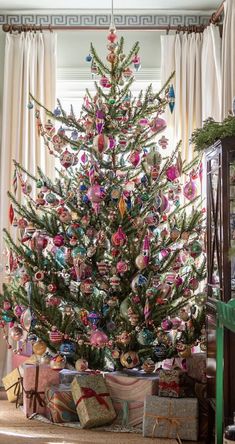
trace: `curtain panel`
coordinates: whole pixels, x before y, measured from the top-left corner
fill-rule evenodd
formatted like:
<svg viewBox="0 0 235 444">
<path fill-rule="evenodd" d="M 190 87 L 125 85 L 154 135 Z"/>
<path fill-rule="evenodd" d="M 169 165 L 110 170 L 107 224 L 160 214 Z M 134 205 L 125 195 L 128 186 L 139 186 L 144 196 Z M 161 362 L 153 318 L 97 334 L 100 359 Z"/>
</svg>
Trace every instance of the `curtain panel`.
<svg viewBox="0 0 235 444">
<path fill-rule="evenodd" d="M 168 110 L 166 118 L 170 127 L 170 136 L 174 145 L 182 139 L 182 158 L 187 161 L 191 161 L 194 155 L 192 146 L 190 146 L 189 140 L 194 129 L 202 126 L 203 120 L 211 116 L 219 121 L 221 112 L 221 40 L 218 27 L 211 25 L 205 29 L 203 33 L 182 33 L 171 35 L 165 35 L 161 36 L 161 79 L 163 84 L 174 70 L 176 72 L 173 81 L 175 92 L 175 110 L 171 116 Z"/>
<path fill-rule="evenodd" d="M 6 228 L 11 231 L 8 217 L 9 199 L 6 194 L 8 190 L 13 191 L 13 177 L 14 171 L 13 158 L 34 175 L 38 165 L 52 178 L 54 171 L 54 159 L 45 149 L 37 130 L 34 109 L 29 110 L 29 92 L 49 109 L 54 110 L 56 95 L 56 66 L 57 36 L 53 33 L 37 33 L 29 32 L 19 34 L 6 34 L 4 72 L 3 112 L 2 125 L 0 181 L 1 185 L 0 220 L 0 249 L 2 261 L 1 272 L 1 283 L 5 280 L 3 267 L 7 259 L 2 230 Z M 12 355 L 6 351 L 5 341 L 0 339 L 0 372 L 0 378 L 10 367 Z M 19 203 L 23 203 L 24 199 L 19 185 L 16 197 Z M 17 239 L 17 229 L 13 229 L 11 233 Z"/>
</svg>

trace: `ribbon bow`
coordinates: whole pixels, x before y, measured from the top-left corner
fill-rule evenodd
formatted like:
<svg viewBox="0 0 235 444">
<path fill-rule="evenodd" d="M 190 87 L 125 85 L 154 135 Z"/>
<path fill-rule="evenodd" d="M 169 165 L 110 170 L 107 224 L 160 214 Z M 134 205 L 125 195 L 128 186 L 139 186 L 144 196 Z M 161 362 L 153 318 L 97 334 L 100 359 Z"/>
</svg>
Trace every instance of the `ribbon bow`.
<svg viewBox="0 0 235 444">
<path fill-rule="evenodd" d="M 76 404 L 76 407 L 82 400 L 90 398 L 95 397 L 97 401 L 99 404 L 105 406 L 108 410 L 109 408 L 109 406 L 105 399 L 102 397 L 109 396 L 109 393 L 96 393 L 96 391 L 91 388 L 85 387 L 81 387 L 81 390 L 83 394 L 78 400 Z"/>
<path fill-rule="evenodd" d="M 28 399 L 30 399 L 30 409 L 33 405 L 34 414 L 35 412 L 35 411 L 37 403 L 41 406 L 45 406 L 45 402 L 41 395 L 44 395 L 44 392 L 40 392 L 33 390 L 28 390 L 30 391 L 25 391 L 27 400 Z"/>
<path fill-rule="evenodd" d="M 162 389 L 171 389 L 177 392 L 178 394 L 179 390 L 179 384 L 178 384 L 174 381 L 169 382 L 163 381 L 160 380 L 159 383 L 159 388 Z"/>
</svg>

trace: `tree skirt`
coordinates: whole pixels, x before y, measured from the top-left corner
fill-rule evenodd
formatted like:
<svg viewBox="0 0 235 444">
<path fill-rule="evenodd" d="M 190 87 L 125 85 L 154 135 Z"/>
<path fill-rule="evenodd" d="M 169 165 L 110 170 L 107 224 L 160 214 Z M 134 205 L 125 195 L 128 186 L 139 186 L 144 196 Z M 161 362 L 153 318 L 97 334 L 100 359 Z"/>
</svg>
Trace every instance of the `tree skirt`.
<svg viewBox="0 0 235 444">
<path fill-rule="evenodd" d="M 109 432 L 126 433 L 131 433 L 142 434 L 142 428 L 124 427 L 117 425 L 111 425 L 109 426 L 98 427 L 94 430 L 101 431 Z M 56 423 L 52 422 L 47 418 L 43 416 L 38 414 L 34 414 L 28 419 L 33 419 L 38 420 L 45 423 L 50 424 L 57 426 L 64 427 L 68 427 L 72 428 L 81 429 L 81 426 L 79 422 L 61 423 Z M 178 444 L 177 440 L 173 439 L 172 439 L 155 438 L 155 443 L 158 444 Z"/>
</svg>

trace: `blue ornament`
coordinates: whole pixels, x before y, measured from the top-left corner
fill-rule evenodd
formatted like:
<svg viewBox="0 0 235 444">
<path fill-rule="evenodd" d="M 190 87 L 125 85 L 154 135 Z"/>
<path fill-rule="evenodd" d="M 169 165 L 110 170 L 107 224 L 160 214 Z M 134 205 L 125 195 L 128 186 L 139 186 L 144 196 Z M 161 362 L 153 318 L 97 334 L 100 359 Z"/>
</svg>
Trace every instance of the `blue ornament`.
<svg viewBox="0 0 235 444">
<path fill-rule="evenodd" d="M 57 201 L 56 195 L 52 193 L 48 193 L 45 197 L 46 202 L 51 204 L 55 203 L 56 199 Z"/>
<path fill-rule="evenodd" d="M 73 140 L 77 140 L 78 138 L 78 131 L 77 130 L 73 130 L 71 134 L 71 139 Z M 75 147 L 76 149 L 78 148 L 76 147 Z"/>
<path fill-rule="evenodd" d="M 155 347 L 154 353 L 156 357 L 160 361 L 166 358 L 167 354 L 167 350 L 165 345 L 164 344 L 160 344 Z"/>
<path fill-rule="evenodd" d="M 88 321 L 93 325 L 91 326 L 96 327 L 101 317 L 102 316 L 98 313 L 94 311 L 91 311 L 88 315 L 87 317 Z"/>
<path fill-rule="evenodd" d="M 88 203 L 89 201 L 89 199 L 87 195 L 83 195 L 85 196 L 82 196 L 82 199 L 83 203 Z"/>
<path fill-rule="evenodd" d="M 146 175 L 145 175 L 141 177 L 141 183 L 143 183 L 143 184 L 147 182 L 148 180 Z"/>
<path fill-rule="evenodd" d="M 4 314 L 3 313 L 2 318 L 5 322 L 9 323 L 14 319 L 12 317 L 7 314 L 7 312 L 3 312 Z"/>
<path fill-rule="evenodd" d="M 147 278 L 144 276 L 140 274 L 138 277 L 138 280 L 137 285 L 140 286 L 144 286 L 147 282 Z"/>
<path fill-rule="evenodd" d="M 110 310 L 110 306 L 108 304 L 104 304 L 102 308 L 102 314 L 105 316 Z"/>
<path fill-rule="evenodd" d="M 155 338 L 154 337 L 153 332 L 152 332 L 146 328 L 145 328 L 139 332 L 137 336 L 137 341 L 142 345 L 149 345 L 153 342 Z"/>
<path fill-rule="evenodd" d="M 86 62 L 91 62 L 92 60 L 92 56 L 89 54 L 88 54 L 85 59 Z"/>
<path fill-rule="evenodd" d="M 129 196 L 126 200 L 126 204 L 128 209 L 130 210 L 132 206 L 131 199 Z"/>
<path fill-rule="evenodd" d="M 169 89 L 168 95 L 169 99 L 169 107 L 172 114 L 175 106 L 175 94 L 173 85 L 171 85 Z"/>
<path fill-rule="evenodd" d="M 69 357 L 73 357 L 76 351 L 76 347 L 75 343 L 69 341 L 67 342 L 62 343 L 59 349 L 60 353 L 64 356 Z"/>
<path fill-rule="evenodd" d="M 82 246 L 79 246 L 75 247 L 72 251 L 71 255 L 73 256 L 71 257 L 76 257 L 82 255 L 83 257 L 86 253 L 86 248 Z"/>
<path fill-rule="evenodd" d="M 32 109 L 34 105 L 33 104 L 30 100 L 27 106 L 29 108 L 27 109 Z"/>
<path fill-rule="evenodd" d="M 59 107 L 57 107 L 54 111 L 54 115 L 56 116 L 60 116 L 61 115 L 61 111 Z"/>
<path fill-rule="evenodd" d="M 86 191 L 87 190 L 87 186 L 85 184 L 81 184 L 80 187 L 80 191 Z"/>
<path fill-rule="evenodd" d="M 57 248 L 56 252 L 55 253 L 55 259 L 58 265 L 62 267 L 63 268 L 65 267 L 66 263 L 65 256 L 66 252 L 64 247 L 60 247 L 62 248 Z"/>
</svg>

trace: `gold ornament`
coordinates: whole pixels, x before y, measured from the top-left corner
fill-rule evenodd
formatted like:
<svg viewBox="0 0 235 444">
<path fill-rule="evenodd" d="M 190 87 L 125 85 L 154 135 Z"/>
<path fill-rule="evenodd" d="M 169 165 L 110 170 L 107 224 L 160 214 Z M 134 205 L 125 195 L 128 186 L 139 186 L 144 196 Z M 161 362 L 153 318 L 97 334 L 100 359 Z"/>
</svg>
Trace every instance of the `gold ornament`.
<svg viewBox="0 0 235 444">
<path fill-rule="evenodd" d="M 143 369 L 145 373 L 153 373 L 155 369 L 155 363 L 149 358 L 143 363 L 142 368 Z"/>
<path fill-rule="evenodd" d="M 191 346 L 186 346 L 184 350 L 180 351 L 179 352 L 179 356 L 182 358 L 187 358 L 191 356 Z"/>
<path fill-rule="evenodd" d="M 51 359 L 50 363 L 50 367 L 55 370 L 62 369 L 64 369 L 66 364 L 66 358 L 60 355 L 58 355 Z"/>
<path fill-rule="evenodd" d="M 41 356 L 46 352 L 47 346 L 42 340 L 38 340 L 38 341 L 34 343 L 32 349 L 33 347 L 33 351 L 35 355 L 37 355 Z"/>
<path fill-rule="evenodd" d="M 139 359 L 138 354 L 134 351 L 128 351 L 130 352 L 122 353 L 122 354 L 120 358 L 120 362 L 122 366 L 126 368 L 131 369 L 139 365 Z"/>
<path fill-rule="evenodd" d="M 88 368 L 88 363 L 85 359 L 81 358 L 82 359 L 78 359 L 75 363 L 75 367 L 77 371 L 82 372 L 86 371 Z"/>
<path fill-rule="evenodd" d="M 122 219 L 126 211 L 126 204 L 124 199 L 122 195 L 121 197 L 118 204 L 119 210 L 119 211 L 120 212 Z"/>
<path fill-rule="evenodd" d="M 131 340 L 131 334 L 125 331 L 123 332 L 119 335 L 118 335 L 116 339 L 118 344 L 119 343 L 120 343 L 124 345 L 128 345 L 129 344 Z"/>
</svg>

